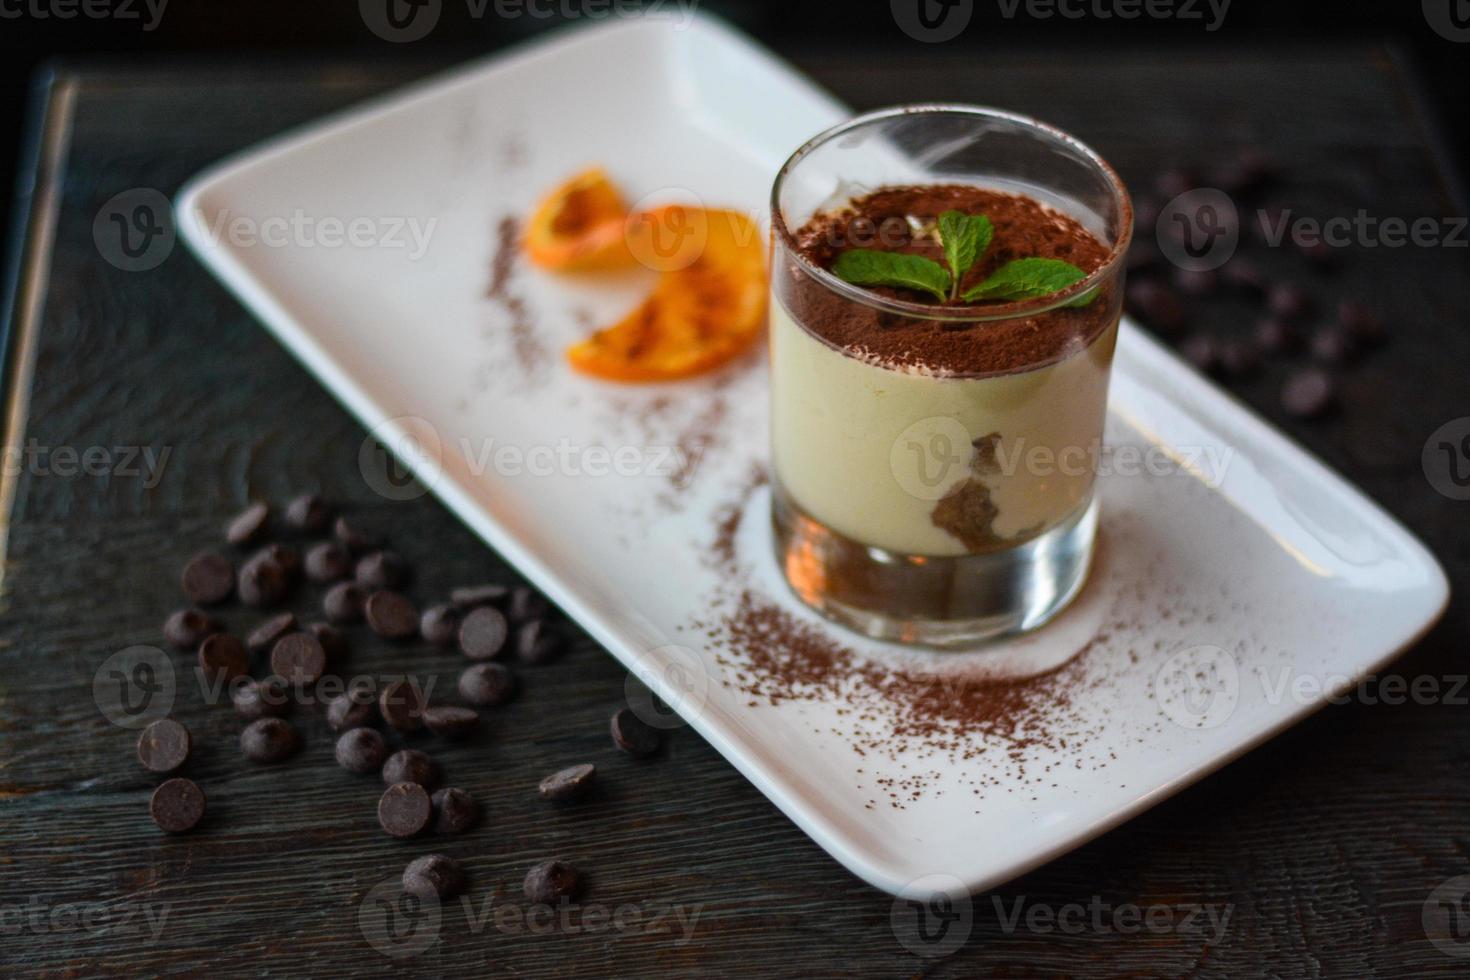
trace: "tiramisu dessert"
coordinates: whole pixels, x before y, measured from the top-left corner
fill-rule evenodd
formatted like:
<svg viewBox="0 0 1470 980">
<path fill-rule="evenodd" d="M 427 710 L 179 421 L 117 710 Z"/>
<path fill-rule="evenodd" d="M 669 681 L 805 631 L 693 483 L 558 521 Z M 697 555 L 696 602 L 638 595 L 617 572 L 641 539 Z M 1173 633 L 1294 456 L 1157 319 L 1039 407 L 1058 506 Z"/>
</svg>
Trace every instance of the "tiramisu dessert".
<svg viewBox="0 0 1470 980">
<path fill-rule="evenodd" d="M 778 180 L 771 322 L 774 505 L 778 552 L 787 579 L 802 598 L 821 611 L 874 636 L 944 646 L 1034 627 L 1063 607 L 1084 580 L 1096 522 L 1092 493 L 1121 302 L 1120 257 L 1126 245 L 1126 196 L 1110 214 L 1075 212 L 1017 190 L 1014 178 L 995 185 L 981 178 L 868 186 L 830 197 L 808 215 L 794 215 L 782 203 Z"/>
</svg>

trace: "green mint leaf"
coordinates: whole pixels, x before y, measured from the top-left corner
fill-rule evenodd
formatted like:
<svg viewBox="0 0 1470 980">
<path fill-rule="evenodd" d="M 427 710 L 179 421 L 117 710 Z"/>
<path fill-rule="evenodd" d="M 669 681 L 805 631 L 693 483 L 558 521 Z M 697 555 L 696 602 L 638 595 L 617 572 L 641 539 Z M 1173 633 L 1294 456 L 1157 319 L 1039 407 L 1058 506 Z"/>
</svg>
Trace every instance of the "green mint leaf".
<svg viewBox="0 0 1470 980">
<path fill-rule="evenodd" d="M 933 295 L 941 303 L 946 300 L 952 281 L 950 274 L 938 263 L 924 257 L 900 253 L 861 249 L 853 249 L 840 254 L 832 267 L 832 272 L 847 282 L 863 286 L 894 286 L 924 291 Z"/>
<path fill-rule="evenodd" d="M 938 222 L 939 235 L 950 269 L 955 289 L 974 263 L 988 249 L 994 234 L 994 227 L 986 215 L 967 215 L 957 210 L 948 210 L 939 215 Z"/>
<path fill-rule="evenodd" d="M 1019 300 L 1044 297 L 1066 288 L 1085 278 L 1086 274 L 1076 266 L 1061 260 L 1041 258 L 1025 258 L 1010 262 L 984 281 L 966 291 L 962 297 L 967 302 L 979 299 Z"/>
</svg>

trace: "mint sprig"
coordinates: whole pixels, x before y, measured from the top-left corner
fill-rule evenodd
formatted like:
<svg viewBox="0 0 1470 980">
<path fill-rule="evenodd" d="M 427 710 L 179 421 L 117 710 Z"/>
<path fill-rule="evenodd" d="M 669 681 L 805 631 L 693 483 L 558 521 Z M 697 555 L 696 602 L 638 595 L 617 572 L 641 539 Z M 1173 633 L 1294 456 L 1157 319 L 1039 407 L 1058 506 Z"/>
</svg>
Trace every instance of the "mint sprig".
<svg viewBox="0 0 1470 980">
<path fill-rule="evenodd" d="M 831 269 L 842 280 L 861 286 L 887 286 L 919 290 L 933 295 L 938 303 L 985 300 L 1011 301 L 1045 297 L 1087 278 L 1083 270 L 1065 261 L 1045 258 L 1024 258 L 1007 263 L 984 281 L 959 294 L 959 286 L 964 277 L 989 248 L 994 236 L 994 226 L 986 214 L 970 215 L 952 209 L 939 214 L 937 226 L 948 269 L 937 262 L 921 256 L 857 248 L 839 254 Z M 1097 295 L 1093 289 L 1067 304 L 1074 307 L 1087 306 Z"/>
</svg>

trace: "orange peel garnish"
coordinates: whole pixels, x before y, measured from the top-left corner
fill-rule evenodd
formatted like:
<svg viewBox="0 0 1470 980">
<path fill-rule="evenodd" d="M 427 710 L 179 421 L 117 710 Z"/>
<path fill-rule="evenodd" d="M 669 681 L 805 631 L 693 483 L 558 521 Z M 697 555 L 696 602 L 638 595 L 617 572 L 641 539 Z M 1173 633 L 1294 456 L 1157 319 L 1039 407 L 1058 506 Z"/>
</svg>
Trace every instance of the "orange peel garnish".
<svg viewBox="0 0 1470 980">
<path fill-rule="evenodd" d="M 592 167 L 572 177 L 546 195 L 529 218 L 522 246 L 531 262 L 544 268 L 560 271 L 584 271 L 616 268 L 631 265 L 633 261 L 626 231 L 627 205 L 602 168 Z"/>
</svg>

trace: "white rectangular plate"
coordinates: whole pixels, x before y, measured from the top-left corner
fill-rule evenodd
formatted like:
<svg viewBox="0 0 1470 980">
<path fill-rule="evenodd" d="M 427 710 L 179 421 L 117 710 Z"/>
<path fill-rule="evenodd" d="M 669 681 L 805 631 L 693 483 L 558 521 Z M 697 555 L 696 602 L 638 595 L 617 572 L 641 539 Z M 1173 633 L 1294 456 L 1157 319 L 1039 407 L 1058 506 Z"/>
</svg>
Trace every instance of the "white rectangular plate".
<svg viewBox="0 0 1470 980">
<path fill-rule="evenodd" d="M 799 143 L 847 114 L 842 105 L 726 27 L 702 17 L 683 30 L 664 20 L 580 29 L 455 72 L 259 147 L 194 179 L 176 205 L 180 229 L 197 254 L 360 419 L 404 455 L 435 494 L 655 690 L 824 849 L 862 878 L 892 893 L 927 894 L 940 879 L 973 891 L 995 885 L 1104 832 L 1270 737 L 1387 662 L 1431 624 L 1447 601 L 1446 579 L 1428 552 L 1379 508 L 1126 323 L 1118 349 L 1101 496 L 1104 536 L 1091 586 L 1062 619 L 1026 639 L 972 654 L 934 656 L 855 640 L 796 606 L 770 560 L 764 494 L 750 478 L 767 453 L 766 373 L 758 354 L 712 378 L 654 387 L 613 387 L 570 374 L 559 356 L 564 345 L 629 309 L 648 282 L 635 276 L 555 277 L 511 261 L 510 226 L 549 186 L 591 162 L 604 165 L 632 199 L 691 198 L 763 215 L 773 173 Z M 841 646 L 845 682 L 774 683 L 765 664 L 801 654 L 774 640 L 755 650 L 738 642 L 737 597 L 746 590 L 762 605 Z M 934 729 L 913 703 L 914 677 L 933 678 L 941 705 L 999 697 L 982 678 L 1031 676 L 1010 691 L 998 724 Z M 874 666 L 908 679 L 884 694 Z M 342 238 L 358 218 L 358 244 Z"/>
</svg>

